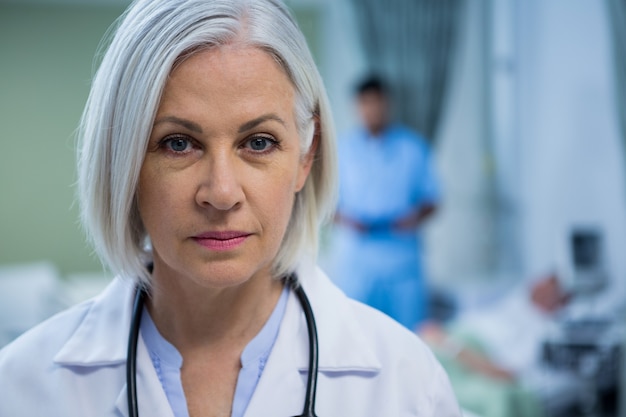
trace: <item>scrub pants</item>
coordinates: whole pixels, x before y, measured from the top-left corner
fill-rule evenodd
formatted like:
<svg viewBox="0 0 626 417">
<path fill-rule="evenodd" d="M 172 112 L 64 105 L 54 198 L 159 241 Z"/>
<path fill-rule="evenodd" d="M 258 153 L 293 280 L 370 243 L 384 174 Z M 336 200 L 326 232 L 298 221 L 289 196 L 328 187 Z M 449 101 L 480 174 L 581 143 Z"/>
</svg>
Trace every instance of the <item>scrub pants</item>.
<svg viewBox="0 0 626 417">
<path fill-rule="evenodd" d="M 399 239 L 389 234 L 366 239 L 361 235 L 350 230 L 338 229 L 332 245 L 331 278 L 349 297 L 371 306 L 385 313 L 409 329 L 414 331 L 416 326 L 426 318 L 428 297 L 427 288 L 422 275 L 418 249 L 417 237 L 412 236 Z"/>
</svg>

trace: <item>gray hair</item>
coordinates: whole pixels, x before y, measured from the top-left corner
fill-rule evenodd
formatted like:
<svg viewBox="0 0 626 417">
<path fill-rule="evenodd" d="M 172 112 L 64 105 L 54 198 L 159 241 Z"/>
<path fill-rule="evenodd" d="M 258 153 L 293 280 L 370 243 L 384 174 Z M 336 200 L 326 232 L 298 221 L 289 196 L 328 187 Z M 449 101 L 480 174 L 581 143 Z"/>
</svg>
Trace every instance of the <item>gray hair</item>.
<svg viewBox="0 0 626 417">
<path fill-rule="evenodd" d="M 148 141 L 164 87 L 171 70 L 184 59 L 197 51 L 239 42 L 258 48 L 270 54 L 287 74 L 295 89 L 295 113 L 303 155 L 308 151 L 316 135 L 318 143 L 311 172 L 304 187 L 296 197 L 289 225 L 273 266 L 273 275 L 277 278 L 295 270 L 300 256 L 309 251 L 315 257 L 320 224 L 329 218 L 334 206 L 336 179 L 336 161 L 334 128 L 325 89 L 303 35 L 286 7 L 277 0 L 136 0 L 121 17 L 94 79 L 78 132 L 78 197 L 80 202 L 82 222 L 95 249 L 105 265 L 117 274 L 140 279 L 149 285 L 150 279 L 146 266 L 152 259 L 148 236 L 139 215 L 136 199 L 137 184 Z"/>
</svg>

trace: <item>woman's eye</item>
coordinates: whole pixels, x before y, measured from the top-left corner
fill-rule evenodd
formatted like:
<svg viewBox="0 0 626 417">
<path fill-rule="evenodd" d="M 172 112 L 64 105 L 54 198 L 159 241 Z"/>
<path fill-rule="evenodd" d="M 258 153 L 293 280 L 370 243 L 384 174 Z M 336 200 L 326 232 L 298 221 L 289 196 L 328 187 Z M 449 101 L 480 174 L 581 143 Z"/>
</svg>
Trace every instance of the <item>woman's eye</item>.
<svg viewBox="0 0 626 417">
<path fill-rule="evenodd" d="M 184 153 L 190 151 L 192 147 L 192 143 L 189 139 L 182 137 L 171 137 L 166 139 L 162 142 L 162 146 L 167 150 L 176 153 Z"/>
<path fill-rule="evenodd" d="M 271 138 L 262 136 L 257 136 L 247 140 L 247 144 L 250 149 L 255 152 L 263 152 L 269 150 L 277 144 L 277 141 Z"/>
</svg>

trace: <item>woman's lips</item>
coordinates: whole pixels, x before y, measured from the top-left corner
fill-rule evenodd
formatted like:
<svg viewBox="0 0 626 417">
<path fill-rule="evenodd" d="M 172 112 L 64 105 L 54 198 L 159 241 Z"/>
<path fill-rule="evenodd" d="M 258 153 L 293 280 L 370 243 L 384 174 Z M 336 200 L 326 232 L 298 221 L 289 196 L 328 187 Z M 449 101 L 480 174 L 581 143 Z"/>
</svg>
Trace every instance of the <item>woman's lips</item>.
<svg viewBox="0 0 626 417">
<path fill-rule="evenodd" d="M 249 233 L 238 231 L 213 231 L 202 233 L 191 238 L 205 248 L 216 251 L 225 251 L 234 249 L 244 243 L 244 242 L 250 235 Z"/>
</svg>

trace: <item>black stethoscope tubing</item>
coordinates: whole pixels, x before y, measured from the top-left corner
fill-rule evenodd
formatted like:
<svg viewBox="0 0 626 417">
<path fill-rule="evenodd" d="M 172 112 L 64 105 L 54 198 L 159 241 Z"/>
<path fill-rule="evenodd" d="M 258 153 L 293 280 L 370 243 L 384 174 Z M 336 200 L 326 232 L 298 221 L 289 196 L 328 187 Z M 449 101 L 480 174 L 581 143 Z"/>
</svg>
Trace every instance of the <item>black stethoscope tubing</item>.
<svg viewBox="0 0 626 417">
<path fill-rule="evenodd" d="M 306 294 L 299 284 L 295 274 L 291 274 L 286 280 L 286 283 L 294 292 L 298 298 L 303 310 L 307 327 L 309 343 L 309 358 L 307 382 L 303 412 L 299 417 L 316 417 L 315 411 L 315 407 L 318 367 L 318 347 L 317 329 L 312 309 L 310 303 Z M 136 291 L 133 307 L 131 324 L 129 334 L 126 370 L 127 388 L 128 408 L 130 417 L 139 417 L 138 409 L 136 375 L 137 346 L 141 320 L 144 305 L 147 292 L 143 286 L 139 285 Z"/>
</svg>

